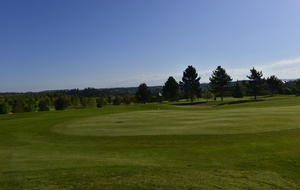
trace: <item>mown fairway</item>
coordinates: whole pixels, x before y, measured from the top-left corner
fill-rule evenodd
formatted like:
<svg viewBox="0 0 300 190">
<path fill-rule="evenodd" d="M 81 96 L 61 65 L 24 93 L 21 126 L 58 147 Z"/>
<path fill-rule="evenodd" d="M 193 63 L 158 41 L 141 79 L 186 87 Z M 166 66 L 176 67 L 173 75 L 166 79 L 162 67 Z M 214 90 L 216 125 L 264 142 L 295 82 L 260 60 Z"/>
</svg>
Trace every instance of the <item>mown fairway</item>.
<svg viewBox="0 0 300 190">
<path fill-rule="evenodd" d="M 169 104 L 158 105 L 154 104 L 123 106 L 109 106 L 98 109 L 57 111 L 8 115 L 0 115 L 0 189 L 300 189 L 300 119 L 299 115 L 300 105 L 300 99 L 292 96 L 278 96 L 270 98 L 261 98 L 265 101 L 234 104 L 225 105 L 212 108 L 177 108 Z"/>
</svg>

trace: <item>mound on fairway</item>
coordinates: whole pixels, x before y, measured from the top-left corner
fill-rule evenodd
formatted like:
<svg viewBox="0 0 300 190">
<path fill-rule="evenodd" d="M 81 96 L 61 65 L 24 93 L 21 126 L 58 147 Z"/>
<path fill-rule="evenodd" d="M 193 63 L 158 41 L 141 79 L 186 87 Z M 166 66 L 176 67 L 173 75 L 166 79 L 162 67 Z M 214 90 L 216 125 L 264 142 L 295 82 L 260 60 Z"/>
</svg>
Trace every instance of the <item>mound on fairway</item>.
<svg viewBox="0 0 300 190">
<path fill-rule="evenodd" d="M 246 109 L 224 110 L 214 110 L 197 112 L 193 110 L 154 110 L 130 112 L 92 117 L 81 119 L 71 122 L 62 123 L 53 127 L 52 131 L 57 133 L 84 136 L 125 136 L 148 135 L 178 135 L 211 134 L 235 134 L 261 132 L 284 130 L 288 129 L 299 128 L 300 117 L 294 114 L 300 108 L 298 105 L 293 107 L 281 107 L 279 113 L 277 109 L 271 108 L 256 108 Z"/>
</svg>

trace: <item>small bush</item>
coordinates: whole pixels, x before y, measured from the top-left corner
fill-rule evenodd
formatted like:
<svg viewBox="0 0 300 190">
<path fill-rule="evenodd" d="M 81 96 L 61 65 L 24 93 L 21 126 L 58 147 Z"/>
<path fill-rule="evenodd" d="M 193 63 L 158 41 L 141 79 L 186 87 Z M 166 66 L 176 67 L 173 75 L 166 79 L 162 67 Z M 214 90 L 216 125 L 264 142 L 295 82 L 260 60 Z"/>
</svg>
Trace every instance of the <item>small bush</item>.
<svg viewBox="0 0 300 190">
<path fill-rule="evenodd" d="M 12 113 L 23 113 L 24 111 L 23 105 L 18 101 L 15 101 L 14 105 L 12 107 L 12 111 L 11 109 Z"/>
<path fill-rule="evenodd" d="M 122 98 L 118 96 L 116 97 L 115 97 L 113 101 L 113 105 L 119 106 L 122 102 Z"/>
<path fill-rule="evenodd" d="M 6 114 L 10 113 L 11 109 L 11 106 L 8 104 L 4 102 L 2 103 L 0 103 L 0 114 Z"/>
<path fill-rule="evenodd" d="M 97 99 L 96 100 L 98 109 L 99 108 L 104 106 L 108 103 L 107 102 L 106 98 L 102 97 L 101 97 Z"/>
<path fill-rule="evenodd" d="M 214 99 L 215 97 L 215 96 L 211 91 L 207 90 L 206 90 L 204 94 L 201 96 L 208 101 L 208 99 Z"/>
<path fill-rule="evenodd" d="M 38 109 L 39 107 L 38 111 L 50 111 L 50 109 L 51 108 L 47 107 L 47 102 L 45 100 L 41 100 L 38 105 Z"/>
<path fill-rule="evenodd" d="M 65 110 L 68 106 L 68 100 L 65 98 L 62 97 L 58 99 L 55 101 L 55 110 Z"/>
</svg>

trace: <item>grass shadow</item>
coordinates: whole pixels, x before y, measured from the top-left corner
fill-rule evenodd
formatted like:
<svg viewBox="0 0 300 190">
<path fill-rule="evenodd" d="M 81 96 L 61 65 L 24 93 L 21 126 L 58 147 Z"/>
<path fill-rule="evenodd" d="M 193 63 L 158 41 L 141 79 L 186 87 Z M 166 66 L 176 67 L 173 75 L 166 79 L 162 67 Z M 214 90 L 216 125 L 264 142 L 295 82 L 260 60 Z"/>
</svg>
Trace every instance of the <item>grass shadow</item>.
<svg viewBox="0 0 300 190">
<path fill-rule="evenodd" d="M 224 103 L 226 102 L 218 104 L 219 106 L 226 105 L 240 104 L 245 103 L 255 102 L 266 101 L 264 100 L 256 100 L 252 99 L 254 100 L 241 100 L 228 102 Z"/>
<path fill-rule="evenodd" d="M 174 105 L 178 106 L 182 106 L 187 105 L 185 106 L 192 105 L 199 105 L 207 103 L 208 102 L 204 101 L 202 102 L 191 102 L 179 103 L 171 104 Z"/>
<path fill-rule="evenodd" d="M 227 105 L 240 104 L 245 103 L 256 102 L 265 101 L 265 99 L 258 99 L 250 98 L 252 99 L 245 100 L 229 101 L 209 101 L 193 102 L 187 102 L 181 103 L 177 102 L 171 105 L 180 106 L 185 106 L 202 105 L 216 105 L 218 106 Z M 267 96 L 266 98 L 268 98 Z"/>
</svg>

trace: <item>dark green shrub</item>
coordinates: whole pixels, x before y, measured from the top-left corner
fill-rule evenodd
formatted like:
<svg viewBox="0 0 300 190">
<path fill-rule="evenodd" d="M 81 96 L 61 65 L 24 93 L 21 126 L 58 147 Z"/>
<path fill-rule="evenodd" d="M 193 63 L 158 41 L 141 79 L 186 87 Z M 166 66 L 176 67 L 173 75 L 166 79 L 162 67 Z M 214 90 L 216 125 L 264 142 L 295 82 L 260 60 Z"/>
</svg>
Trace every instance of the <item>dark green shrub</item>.
<svg viewBox="0 0 300 190">
<path fill-rule="evenodd" d="M 232 96 L 235 98 L 243 98 L 245 94 L 246 89 L 245 86 L 244 86 L 238 82 L 237 81 L 234 87 L 233 86 Z"/>
<path fill-rule="evenodd" d="M 20 101 L 15 101 L 13 106 L 12 107 L 12 113 L 23 113 L 24 112 L 24 108 L 22 104 L 23 103 L 18 102 Z"/>
<path fill-rule="evenodd" d="M 67 99 L 63 97 L 60 98 L 55 101 L 55 110 L 64 110 L 68 107 L 68 103 L 69 104 Z"/>
<path fill-rule="evenodd" d="M 96 99 L 98 109 L 99 108 L 104 106 L 108 103 L 107 102 L 106 98 L 102 97 Z"/>
<path fill-rule="evenodd" d="M 0 114 L 6 114 L 10 113 L 11 109 L 11 106 L 8 104 L 4 102 L 2 103 L 0 103 Z"/>
<path fill-rule="evenodd" d="M 284 88 L 283 89 L 283 93 L 286 95 L 291 95 L 292 94 L 292 90 L 290 88 L 286 87 Z"/>
<path fill-rule="evenodd" d="M 118 96 L 116 97 L 115 97 L 113 101 L 113 105 L 116 105 L 117 106 L 121 104 L 122 102 L 122 98 Z"/>
<path fill-rule="evenodd" d="M 38 105 L 38 109 L 39 107 L 38 111 L 50 111 L 50 109 L 51 108 L 47 107 L 47 101 L 45 100 L 41 100 Z"/>
</svg>

